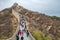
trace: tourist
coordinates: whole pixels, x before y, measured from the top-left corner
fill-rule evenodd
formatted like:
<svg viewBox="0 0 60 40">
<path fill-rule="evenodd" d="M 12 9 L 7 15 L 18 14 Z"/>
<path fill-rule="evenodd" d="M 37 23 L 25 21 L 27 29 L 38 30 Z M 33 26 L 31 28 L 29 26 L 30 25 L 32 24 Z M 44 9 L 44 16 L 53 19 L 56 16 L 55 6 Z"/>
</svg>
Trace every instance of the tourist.
<svg viewBox="0 0 60 40">
<path fill-rule="evenodd" d="M 16 40 L 19 40 L 19 37 L 17 33 L 16 38 Z"/>
<path fill-rule="evenodd" d="M 22 36 L 21 39 L 22 40 L 25 38 Z"/>
<path fill-rule="evenodd" d="M 27 29 L 27 38 L 29 35 L 29 33 Z"/>
</svg>

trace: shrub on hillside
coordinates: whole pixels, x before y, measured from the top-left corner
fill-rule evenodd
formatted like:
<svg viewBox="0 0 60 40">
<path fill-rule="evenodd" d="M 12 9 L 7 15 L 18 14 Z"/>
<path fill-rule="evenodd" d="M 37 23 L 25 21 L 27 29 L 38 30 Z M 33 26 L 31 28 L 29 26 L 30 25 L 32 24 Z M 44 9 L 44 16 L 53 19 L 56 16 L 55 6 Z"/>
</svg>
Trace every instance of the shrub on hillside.
<svg viewBox="0 0 60 40">
<path fill-rule="evenodd" d="M 49 36 L 46 36 L 46 38 L 42 32 L 37 30 L 38 31 L 32 31 L 34 32 L 30 31 L 33 36 L 36 40 L 51 40 L 53 39 Z"/>
</svg>

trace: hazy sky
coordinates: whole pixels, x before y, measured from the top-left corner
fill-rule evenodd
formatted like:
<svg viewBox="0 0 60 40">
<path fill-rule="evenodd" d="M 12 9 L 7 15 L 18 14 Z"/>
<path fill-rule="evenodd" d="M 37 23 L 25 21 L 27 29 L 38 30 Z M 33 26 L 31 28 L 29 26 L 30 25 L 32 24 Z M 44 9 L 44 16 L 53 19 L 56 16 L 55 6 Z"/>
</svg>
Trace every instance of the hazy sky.
<svg viewBox="0 0 60 40">
<path fill-rule="evenodd" d="M 58 16 L 60 17 L 60 0 L 0 0 L 0 10 L 2 10 L 6 8 L 11 7 L 13 4 L 14 3 L 16 2 L 20 5 L 27 9 L 35 11 L 44 13 L 48 15 L 49 15 L 53 16 L 51 15 Z"/>
</svg>

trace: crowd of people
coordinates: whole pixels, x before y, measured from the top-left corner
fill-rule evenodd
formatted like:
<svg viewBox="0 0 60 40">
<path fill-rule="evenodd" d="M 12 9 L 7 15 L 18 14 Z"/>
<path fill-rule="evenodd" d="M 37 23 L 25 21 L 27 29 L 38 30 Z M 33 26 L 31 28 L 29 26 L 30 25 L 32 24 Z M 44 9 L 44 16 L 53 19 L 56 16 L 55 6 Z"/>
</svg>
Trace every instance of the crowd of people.
<svg viewBox="0 0 60 40">
<path fill-rule="evenodd" d="M 29 35 L 29 33 L 26 27 L 26 25 L 23 15 L 20 20 L 20 24 L 21 26 L 20 27 L 24 28 L 21 30 L 19 29 L 18 33 L 16 35 L 16 40 L 20 40 L 18 39 L 23 40 L 24 40 L 24 38 L 23 34 L 26 33 L 27 38 Z M 20 35 L 21 37 L 22 38 L 19 37 Z"/>
<path fill-rule="evenodd" d="M 23 35 L 25 32 L 27 37 L 29 36 L 29 34 L 28 30 L 24 30 L 26 29 L 22 30 L 22 32 L 20 29 L 16 35 L 16 39 L 19 40 L 19 34 L 21 36 L 21 40 L 25 39 L 24 38 Z"/>
</svg>

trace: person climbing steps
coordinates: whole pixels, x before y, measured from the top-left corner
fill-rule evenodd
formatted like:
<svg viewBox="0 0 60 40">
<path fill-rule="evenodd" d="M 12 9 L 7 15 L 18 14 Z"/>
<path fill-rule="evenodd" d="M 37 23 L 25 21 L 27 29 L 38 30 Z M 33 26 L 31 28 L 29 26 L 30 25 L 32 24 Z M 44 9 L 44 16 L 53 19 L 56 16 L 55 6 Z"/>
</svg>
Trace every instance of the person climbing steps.
<svg viewBox="0 0 60 40">
<path fill-rule="evenodd" d="M 26 31 L 27 35 L 28 38 L 29 34 L 28 30 L 27 29 L 27 33 Z"/>
<path fill-rule="evenodd" d="M 24 37 L 22 35 L 21 40 L 24 40 Z"/>
<path fill-rule="evenodd" d="M 19 37 L 17 33 L 16 36 L 16 40 L 19 40 Z"/>
<path fill-rule="evenodd" d="M 18 35 L 21 35 L 21 30 L 19 30 L 18 33 Z"/>
</svg>

